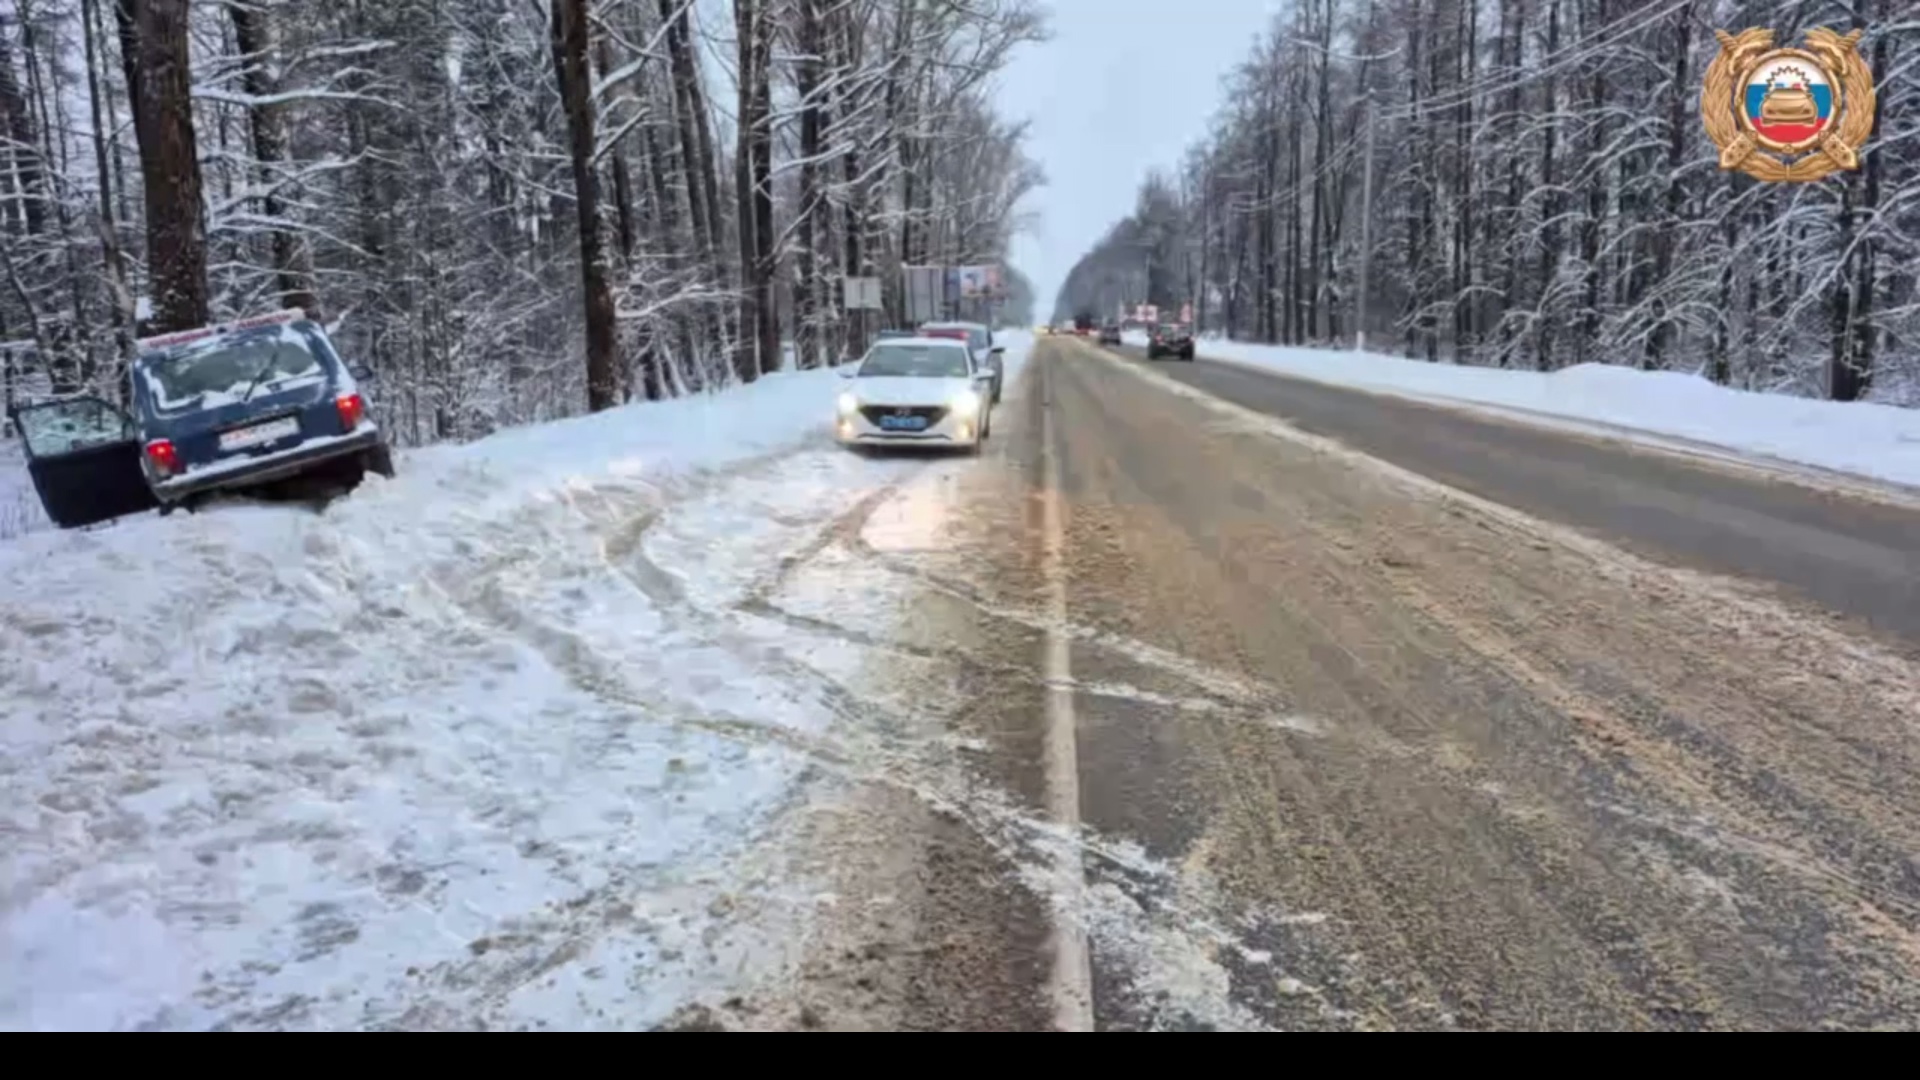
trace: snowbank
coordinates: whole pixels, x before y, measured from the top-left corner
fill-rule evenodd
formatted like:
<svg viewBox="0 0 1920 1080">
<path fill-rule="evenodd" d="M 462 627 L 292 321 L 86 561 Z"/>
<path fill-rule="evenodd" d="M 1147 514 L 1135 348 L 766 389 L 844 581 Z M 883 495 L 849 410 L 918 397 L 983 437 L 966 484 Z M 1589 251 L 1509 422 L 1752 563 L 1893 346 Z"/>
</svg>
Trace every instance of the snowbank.
<svg viewBox="0 0 1920 1080">
<path fill-rule="evenodd" d="M 51 528 L 26 469 L 19 442 L 17 438 L 0 438 L 0 544 L 28 532 Z"/>
<path fill-rule="evenodd" d="M 1197 348 L 1202 357 L 1258 366 L 1317 381 L 1416 398 L 1477 405 L 1592 425 L 1605 425 L 1713 445 L 1748 455 L 1759 455 L 1909 485 L 1920 485 L 1920 411 L 1876 404 L 1831 402 L 1729 389 L 1693 375 L 1587 363 L 1547 374 L 1426 362 L 1372 354 L 1270 346 L 1202 339 Z"/>
<path fill-rule="evenodd" d="M 768 671 L 763 659 L 701 630 L 704 604 L 720 605 L 903 466 L 840 453 L 827 440 L 836 372 L 785 372 L 722 395 L 638 406 L 404 455 L 398 479 L 369 485 L 321 513 L 241 504 L 163 519 L 150 515 L 90 533 L 32 532 L 0 547 L 0 833 L 0 1029 L 443 1026 L 631 1027 L 659 1020 L 689 994 L 733 976 L 750 955 L 724 935 L 741 852 L 809 764 L 800 746 L 832 720 L 815 687 Z M 700 501 L 697 519 L 672 508 Z"/>
</svg>

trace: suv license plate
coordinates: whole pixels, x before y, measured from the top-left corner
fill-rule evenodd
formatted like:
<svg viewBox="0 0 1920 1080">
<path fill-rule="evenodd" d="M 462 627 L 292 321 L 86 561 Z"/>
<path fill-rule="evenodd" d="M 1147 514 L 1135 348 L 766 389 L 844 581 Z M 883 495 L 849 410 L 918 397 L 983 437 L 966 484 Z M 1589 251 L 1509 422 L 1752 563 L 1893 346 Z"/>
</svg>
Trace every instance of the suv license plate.
<svg viewBox="0 0 1920 1080">
<path fill-rule="evenodd" d="M 240 449 L 264 444 L 298 434 L 300 430 L 297 418 L 290 417 L 222 433 L 219 437 L 219 448 L 224 451 Z"/>
<path fill-rule="evenodd" d="M 926 418 L 915 416 L 900 417 L 892 416 L 882 416 L 880 425 L 883 429 L 894 430 L 914 431 L 923 430 L 927 425 Z"/>
</svg>

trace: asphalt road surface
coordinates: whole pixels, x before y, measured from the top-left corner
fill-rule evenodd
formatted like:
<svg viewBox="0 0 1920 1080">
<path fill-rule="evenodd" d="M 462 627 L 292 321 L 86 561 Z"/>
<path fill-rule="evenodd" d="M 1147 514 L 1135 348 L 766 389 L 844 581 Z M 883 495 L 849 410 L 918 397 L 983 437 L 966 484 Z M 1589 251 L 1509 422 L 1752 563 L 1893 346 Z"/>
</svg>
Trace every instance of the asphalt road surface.
<svg viewBox="0 0 1920 1080">
<path fill-rule="evenodd" d="M 807 1014 L 833 1028 L 860 994 L 890 1003 L 880 1026 L 1067 1029 L 1598 1029 L 1915 1028 L 1920 1022 L 1920 700 L 1913 585 L 1920 517 L 1911 511 L 1620 446 L 1207 364 L 1142 363 L 1072 340 L 1042 339 L 996 422 L 990 451 L 958 472 L 950 521 L 875 499 L 873 520 L 847 524 L 848 556 L 918 583 L 893 652 L 900 701 L 954 700 L 941 721 L 969 755 L 965 778 L 916 798 L 894 783 L 867 809 L 899 851 L 866 851 L 865 889 L 916 913 L 879 930 L 862 922 Z M 865 536 L 906 522 L 927 538 L 883 551 Z"/>
<path fill-rule="evenodd" d="M 1190 386 L 1460 488 L 1596 534 L 1637 551 L 1699 568 L 1778 585 L 1823 606 L 1920 644 L 1920 513 L 1819 488 L 1816 480 L 1794 482 L 1741 474 L 1619 441 L 1599 441 L 1439 406 L 1369 394 L 1202 359 L 1191 363 L 1160 361 L 1154 368 Z M 1125 349 L 1123 354 L 1144 363 L 1144 349 Z"/>
</svg>

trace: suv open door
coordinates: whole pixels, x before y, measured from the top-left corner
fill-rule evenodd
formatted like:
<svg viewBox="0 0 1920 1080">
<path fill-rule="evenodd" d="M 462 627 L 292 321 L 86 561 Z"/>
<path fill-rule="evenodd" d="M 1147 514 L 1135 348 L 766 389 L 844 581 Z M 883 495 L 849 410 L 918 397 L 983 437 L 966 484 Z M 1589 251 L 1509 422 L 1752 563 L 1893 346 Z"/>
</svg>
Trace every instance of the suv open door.
<svg viewBox="0 0 1920 1080">
<path fill-rule="evenodd" d="M 60 528 L 76 528 L 155 508 L 159 505 L 147 482 L 141 462 L 142 450 L 134 424 L 120 408 L 101 398 L 88 396 L 16 407 L 12 414 L 25 446 L 29 474 L 48 517 Z"/>
</svg>

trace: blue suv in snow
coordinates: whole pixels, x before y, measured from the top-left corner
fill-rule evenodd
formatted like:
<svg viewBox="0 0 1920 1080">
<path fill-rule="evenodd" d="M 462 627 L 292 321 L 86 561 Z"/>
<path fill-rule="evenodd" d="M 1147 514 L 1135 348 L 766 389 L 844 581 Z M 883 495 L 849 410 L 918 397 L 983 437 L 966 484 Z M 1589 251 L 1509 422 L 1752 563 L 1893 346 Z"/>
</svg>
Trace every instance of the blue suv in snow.
<svg viewBox="0 0 1920 1080">
<path fill-rule="evenodd" d="M 351 490 L 369 470 L 392 477 L 391 451 L 370 416 L 355 373 L 338 356 L 322 328 L 296 309 L 222 325 L 143 339 L 129 372 L 128 411 L 100 397 L 86 396 L 19 407 L 13 416 L 26 447 L 29 472 L 50 519 L 65 529 L 158 507 L 163 514 L 183 505 L 190 508 L 215 493 L 307 482 L 330 491 Z"/>
</svg>

